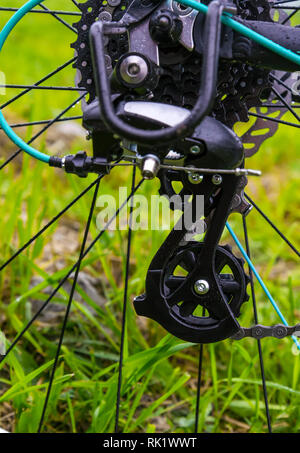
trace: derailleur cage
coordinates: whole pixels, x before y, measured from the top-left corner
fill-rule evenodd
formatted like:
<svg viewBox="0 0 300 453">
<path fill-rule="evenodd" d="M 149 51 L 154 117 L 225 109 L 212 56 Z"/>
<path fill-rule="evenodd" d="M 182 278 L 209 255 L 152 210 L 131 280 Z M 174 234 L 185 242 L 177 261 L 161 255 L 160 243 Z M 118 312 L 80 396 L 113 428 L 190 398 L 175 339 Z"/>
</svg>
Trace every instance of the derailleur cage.
<svg viewBox="0 0 300 453">
<path fill-rule="evenodd" d="M 235 317 L 239 316 L 241 304 L 248 299 L 246 292 L 248 279 L 244 272 L 242 261 L 234 256 L 231 250 L 227 247 L 218 246 L 238 183 L 238 178 L 232 175 L 225 175 L 220 186 L 216 188 L 210 176 L 205 175 L 200 186 L 195 186 L 194 195 L 200 193 L 204 196 L 204 200 L 210 200 L 213 195 L 216 201 L 214 205 L 205 205 L 206 215 L 210 215 L 210 222 L 203 242 L 192 242 L 182 246 L 185 236 L 195 221 L 193 199 L 185 208 L 185 225 L 180 218 L 180 229 L 176 225 L 154 257 L 147 274 L 146 281 L 146 293 L 135 299 L 134 304 L 137 314 L 156 320 L 168 331 L 183 340 L 198 343 L 208 343 L 220 341 L 229 337 L 238 332 L 240 327 Z M 195 314 L 199 306 L 208 313 L 208 316 L 199 316 Z M 178 266 L 185 271 L 186 275 L 176 275 L 176 270 Z M 227 271 L 223 275 L 222 270 L 226 267 Z"/>
</svg>

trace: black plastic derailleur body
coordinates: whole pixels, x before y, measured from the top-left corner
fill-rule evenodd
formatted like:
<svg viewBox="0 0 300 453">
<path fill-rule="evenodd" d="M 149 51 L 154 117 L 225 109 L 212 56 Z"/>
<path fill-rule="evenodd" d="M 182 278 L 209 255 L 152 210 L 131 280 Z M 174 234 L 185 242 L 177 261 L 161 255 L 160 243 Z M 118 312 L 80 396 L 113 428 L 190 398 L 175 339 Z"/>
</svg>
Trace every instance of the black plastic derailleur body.
<svg viewBox="0 0 300 453">
<path fill-rule="evenodd" d="M 227 248 L 218 246 L 229 213 L 231 204 L 240 179 L 233 175 L 224 175 L 221 186 L 217 189 L 213 183 L 211 175 L 206 175 L 199 186 L 190 185 L 189 189 L 193 191 L 193 196 L 200 194 L 204 196 L 205 204 L 205 218 L 210 217 L 209 225 L 203 242 L 188 242 L 182 245 L 185 236 L 189 229 L 196 220 L 194 215 L 195 209 L 193 199 L 184 210 L 185 226 L 181 218 L 179 227 L 175 226 L 155 256 L 148 271 L 146 281 L 146 293 L 136 298 L 134 304 L 137 314 L 153 319 L 162 325 L 167 331 L 184 340 L 199 343 L 208 343 L 220 341 L 231 336 L 239 330 L 239 324 L 236 319 L 239 314 L 240 306 L 244 302 L 247 282 L 241 264 Z M 176 275 L 175 270 L 178 265 L 185 270 L 187 275 L 181 276 Z M 230 267 L 230 274 L 220 274 L 225 265 Z M 197 308 L 202 307 L 203 314 L 199 316 L 194 314 Z"/>
<path fill-rule="evenodd" d="M 105 55 L 105 36 L 127 33 L 138 12 L 143 11 L 143 8 L 138 9 L 138 2 L 134 2 L 125 15 L 119 23 L 97 21 L 91 26 L 90 33 L 91 50 L 97 93 L 103 122 L 109 131 L 132 142 L 143 146 L 166 145 L 192 135 L 194 130 L 210 112 L 213 105 L 215 97 L 220 45 L 222 4 L 215 0 L 209 6 L 205 22 L 203 62 L 202 67 L 203 78 L 197 101 L 187 118 L 174 126 L 163 127 L 157 130 L 148 130 L 125 121 L 117 115 L 111 88 L 111 81 L 107 73 Z M 140 75 L 145 74 L 146 78 L 149 71 L 149 65 L 147 59 L 142 55 L 130 55 L 139 58 L 141 71 Z M 160 2 L 155 2 L 150 9 L 151 13 Z"/>
</svg>

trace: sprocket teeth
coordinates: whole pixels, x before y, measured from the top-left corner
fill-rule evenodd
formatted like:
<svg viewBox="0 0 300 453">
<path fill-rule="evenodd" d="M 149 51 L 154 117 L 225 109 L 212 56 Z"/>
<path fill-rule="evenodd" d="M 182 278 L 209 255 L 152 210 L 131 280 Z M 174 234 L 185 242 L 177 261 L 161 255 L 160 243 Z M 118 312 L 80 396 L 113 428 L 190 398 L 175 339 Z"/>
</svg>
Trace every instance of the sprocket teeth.
<svg viewBox="0 0 300 453">
<path fill-rule="evenodd" d="M 250 297 L 246 290 L 248 285 L 250 282 L 251 281 L 249 276 L 244 270 L 245 282 L 245 293 L 243 303 L 249 301 Z M 244 269 L 246 261 L 241 257 L 235 257 L 242 269 Z M 231 246 L 228 244 L 225 245 L 221 247 L 230 253 L 234 256 L 235 256 L 232 251 L 232 246 Z M 240 315 L 240 313 L 235 316 L 239 317 Z"/>
<path fill-rule="evenodd" d="M 90 103 L 96 96 L 95 84 L 93 82 L 93 74 L 88 42 L 89 42 L 89 34 L 88 32 L 90 27 L 98 18 L 100 9 L 105 6 L 103 0 L 85 0 L 85 3 L 78 3 L 78 7 L 82 14 L 78 21 L 72 24 L 74 28 L 78 31 L 78 36 L 75 42 L 70 45 L 76 52 L 77 58 L 72 67 L 80 73 L 81 81 L 78 85 L 78 87 L 87 89 L 88 94 L 87 102 Z M 84 67 L 81 63 L 85 63 Z"/>
</svg>

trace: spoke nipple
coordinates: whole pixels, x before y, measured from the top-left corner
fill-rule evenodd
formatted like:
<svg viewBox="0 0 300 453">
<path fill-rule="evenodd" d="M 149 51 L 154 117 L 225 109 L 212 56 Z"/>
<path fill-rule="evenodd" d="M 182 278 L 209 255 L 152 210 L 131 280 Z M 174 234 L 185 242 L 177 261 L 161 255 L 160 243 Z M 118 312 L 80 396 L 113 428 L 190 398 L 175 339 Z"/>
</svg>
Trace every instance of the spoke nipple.
<svg viewBox="0 0 300 453">
<path fill-rule="evenodd" d="M 207 294 L 210 288 L 209 283 L 205 280 L 197 280 L 194 285 L 194 289 L 197 295 L 203 295 Z"/>
</svg>

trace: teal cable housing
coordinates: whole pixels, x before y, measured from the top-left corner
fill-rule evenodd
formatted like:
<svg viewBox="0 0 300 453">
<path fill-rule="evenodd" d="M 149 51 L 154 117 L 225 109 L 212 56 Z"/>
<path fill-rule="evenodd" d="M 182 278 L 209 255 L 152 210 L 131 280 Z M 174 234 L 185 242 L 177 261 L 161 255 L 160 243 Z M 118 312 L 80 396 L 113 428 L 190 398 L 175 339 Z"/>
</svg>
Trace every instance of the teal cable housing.
<svg viewBox="0 0 300 453">
<path fill-rule="evenodd" d="M 49 163 L 51 157 L 43 153 L 30 146 L 19 137 L 8 124 L 3 115 L 0 109 L 0 124 L 3 130 L 10 139 L 20 148 L 33 157 L 45 163 Z M 17 11 L 11 18 L 7 23 L 2 30 L 0 34 L 0 53 L 6 40 L 10 33 L 20 20 L 34 7 L 42 2 L 42 0 L 30 0 Z"/>
<path fill-rule="evenodd" d="M 221 20 L 223 24 L 230 27 L 241 34 L 247 37 L 277 54 L 299 65 L 300 65 L 300 56 L 291 50 L 287 49 L 282 46 L 263 36 L 258 33 L 235 20 L 228 13 L 224 13 L 221 17 Z M 185 6 L 190 7 L 199 11 L 205 14 L 207 13 L 208 7 L 205 5 L 194 0 L 175 0 L 179 3 Z"/>
</svg>

